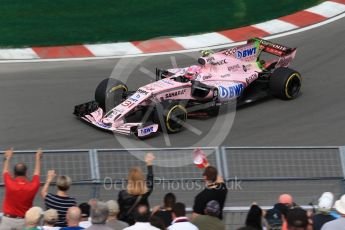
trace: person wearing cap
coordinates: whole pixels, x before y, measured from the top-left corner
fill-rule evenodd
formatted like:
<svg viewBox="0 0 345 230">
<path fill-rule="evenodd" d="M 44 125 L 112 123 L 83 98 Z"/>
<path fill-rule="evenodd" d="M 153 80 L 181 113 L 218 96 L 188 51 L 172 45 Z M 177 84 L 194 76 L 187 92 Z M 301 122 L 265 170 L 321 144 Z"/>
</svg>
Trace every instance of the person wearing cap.
<svg viewBox="0 0 345 230">
<path fill-rule="evenodd" d="M 86 228 L 90 227 L 92 223 L 91 222 L 89 219 L 90 215 L 90 210 L 91 206 L 87 203 L 81 203 L 79 206 L 79 207 L 81 211 L 81 221 L 79 222 L 79 226 L 85 228 Z"/>
<path fill-rule="evenodd" d="M 174 204 L 172 210 L 173 221 L 171 225 L 166 229 L 171 230 L 198 230 L 198 227 L 191 223 L 187 217 L 186 216 L 186 209 L 184 204 L 179 202 L 178 202 Z"/>
<path fill-rule="evenodd" d="M 289 209 L 287 205 L 280 203 L 276 203 L 273 207 L 273 208 L 266 211 L 265 216 L 264 216 L 266 221 L 270 228 L 287 229 L 286 217 Z"/>
<path fill-rule="evenodd" d="M 321 230 L 345 230 L 345 195 L 342 195 L 340 199 L 336 201 L 334 206 L 336 210 L 341 216 L 341 217 L 337 219 L 326 223 L 322 226 Z"/>
<path fill-rule="evenodd" d="M 295 208 L 290 209 L 287 215 L 287 229 L 290 230 L 312 230 L 312 223 L 310 222 L 306 211 L 301 208 L 297 207 L 293 207 Z"/>
<path fill-rule="evenodd" d="M 287 224 L 286 217 L 287 219 L 288 210 L 293 207 L 297 207 L 297 206 L 293 201 L 293 197 L 289 194 L 281 194 L 278 199 L 278 203 L 273 206 L 275 207 L 271 210 L 277 211 L 277 213 L 275 214 L 280 214 L 279 216 L 281 223 L 281 229 L 283 230 L 287 230 Z M 265 217 L 271 227 L 271 221 L 267 216 L 270 212 L 270 210 L 268 210 Z M 274 214 L 275 219 L 277 215 Z"/>
<path fill-rule="evenodd" d="M 117 219 L 117 216 L 119 212 L 119 206 L 116 200 L 110 200 L 106 202 L 109 212 L 108 218 L 106 224 L 109 227 L 115 230 L 121 230 L 129 226 L 126 222 L 121 221 Z"/>
<path fill-rule="evenodd" d="M 214 200 L 207 202 L 207 204 L 205 210 L 205 215 L 199 215 L 195 218 L 192 221 L 193 224 L 199 228 L 199 230 L 225 230 L 225 226 L 224 222 L 219 219 L 218 217 L 220 210 L 220 206 L 218 202 Z"/>
<path fill-rule="evenodd" d="M 222 212 L 226 198 L 228 190 L 224 181 L 218 174 L 218 172 L 216 168 L 212 166 L 207 166 L 205 169 L 203 174 L 203 178 L 205 182 L 205 189 L 200 192 L 195 198 L 194 201 L 192 219 L 193 219 L 198 215 L 204 215 L 205 213 L 205 209 L 208 202 L 212 200 L 216 200 L 219 203 L 220 207 L 220 211 L 218 217 L 218 218 L 222 219 L 223 217 L 223 212 Z"/>
<path fill-rule="evenodd" d="M 3 204 L 3 216 L 1 221 L 0 230 L 21 230 L 24 228 L 25 222 L 24 218 L 25 214 L 33 205 L 33 201 L 39 188 L 40 184 L 40 176 L 42 151 L 40 149 L 36 151 L 35 160 L 35 166 L 31 182 L 27 176 L 27 166 L 23 163 L 17 163 L 14 167 L 14 177 L 11 176 L 9 169 L 10 161 L 13 155 L 13 148 L 5 151 L 4 155 L 3 170 L 3 179 L 5 190 Z"/>
<path fill-rule="evenodd" d="M 25 226 L 24 230 L 39 230 L 38 226 L 40 222 L 42 217 L 43 211 L 40 207 L 31 207 L 25 214 Z"/>
<path fill-rule="evenodd" d="M 58 219 L 58 212 L 54 209 L 49 209 L 45 211 L 43 217 L 44 222 L 42 228 L 42 230 L 58 230 L 61 228 L 59 227 L 54 227 L 54 226 Z"/>
<path fill-rule="evenodd" d="M 335 220 L 335 216 L 334 218 L 330 213 L 331 210 L 333 206 L 334 200 L 334 196 L 333 194 L 329 192 L 326 192 L 322 194 L 322 195 L 319 199 L 319 201 L 317 209 L 317 213 L 312 217 L 313 223 L 313 230 L 320 230 L 324 224 L 330 221 Z"/>
</svg>

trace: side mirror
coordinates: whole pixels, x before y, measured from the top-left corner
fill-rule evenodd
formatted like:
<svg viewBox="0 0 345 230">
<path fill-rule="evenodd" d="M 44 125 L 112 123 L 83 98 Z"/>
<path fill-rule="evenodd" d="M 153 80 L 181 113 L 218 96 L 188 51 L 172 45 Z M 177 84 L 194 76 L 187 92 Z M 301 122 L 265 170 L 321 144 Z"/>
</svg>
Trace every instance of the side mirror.
<svg viewBox="0 0 345 230">
<path fill-rule="evenodd" d="M 205 65 L 206 64 L 206 60 L 203 58 L 198 58 L 198 63 L 202 65 Z"/>
</svg>

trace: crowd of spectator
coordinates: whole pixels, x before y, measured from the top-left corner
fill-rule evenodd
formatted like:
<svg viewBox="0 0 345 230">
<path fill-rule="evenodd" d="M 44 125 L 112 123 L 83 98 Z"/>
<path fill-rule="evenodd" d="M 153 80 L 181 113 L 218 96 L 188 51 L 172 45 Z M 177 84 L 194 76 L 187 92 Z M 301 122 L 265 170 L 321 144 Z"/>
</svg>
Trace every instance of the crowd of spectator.
<svg viewBox="0 0 345 230">
<path fill-rule="evenodd" d="M 15 164 L 12 176 L 9 170 L 10 161 L 13 155 L 13 149 L 4 152 L 3 175 L 5 190 L 3 202 L 3 214 L 0 226 L 0 230 L 78 230 L 82 229 L 95 230 L 218 230 L 226 229 L 223 217 L 223 210 L 228 191 L 224 180 L 219 176 L 216 168 L 209 165 L 205 166 L 203 174 L 205 188 L 199 193 L 195 195 L 192 216 L 187 217 L 185 203 L 178 202 L 178 198 L 172 193 L 168 193 L 164 196 L 163 205 L 150 208 L 149 198 L 154 188 L 154 182 L 153 163 L 155 158 L 152 153 L 148 153 L 145 157 L 147 168 L 146 178 L 141 168 L 135 167 L 129 170 L 126 189 L 120 191 L 117 200 L 102 201 L 93 198 L 86 202 L 78 204 L 76 199 L 68 194 L 72 182 L 71 178 L 65 175 L 56 175 L 55 170 L 48 170 L 45 183 L 40 192 L 44 205 L 44 210 L 40 207 L 33 207 L 33 201 L 40 188 L 40 177 L 42 150 L 37 150 L 35 157 L 35 167 L 31 181 L 27 176 L 27 167 L 24 162 Z M 280 195 L 276 204 L 270 210 L 263 210 L 258 204 L 253 203 L 248 211 L 246 219 L 241 230 L 334 230 L 345 229 L 345 195 L 335 202 L 333 193 L 325 192 L 320 198 L 316 209 L 312 211 L 307 211 L 298 206 L 291 195 L 285 194 Z M 50 193 L 49 189 L 51 184 L 56 178 L 56 193 Z"/>
</svg>

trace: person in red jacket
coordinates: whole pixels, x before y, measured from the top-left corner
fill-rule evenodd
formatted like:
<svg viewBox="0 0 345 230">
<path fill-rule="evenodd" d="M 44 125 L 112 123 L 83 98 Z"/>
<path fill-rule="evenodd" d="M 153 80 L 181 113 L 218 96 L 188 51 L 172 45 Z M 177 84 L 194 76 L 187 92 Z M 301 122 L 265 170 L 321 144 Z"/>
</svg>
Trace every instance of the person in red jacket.
<svg viewBox="0 0 345 230">
<path fill-rule="evenodd" d="M 36 152 L 35 159 L 35 167 L 33 175 L 31 182 L 27 176 L 27 166 L 23 163 L 17 163 L 14 168 L 14 177 L 11 176 L 9 170 L 10 160 L 13 155 L 13 148 L 5 151 L 4 155 L 3 172 L 3 179 L 5 187 L 5 193 L 3 203 L 3 215 L 0 227 L 1 230 L 22 230 L 26 224 L 24 219 L 26 211 L 27 211 L 32 207 L 33 201 L 38 190 L 40 185 L 40 176 L 41 162 L 42 152 L 40 149 Z"/>
</svg>

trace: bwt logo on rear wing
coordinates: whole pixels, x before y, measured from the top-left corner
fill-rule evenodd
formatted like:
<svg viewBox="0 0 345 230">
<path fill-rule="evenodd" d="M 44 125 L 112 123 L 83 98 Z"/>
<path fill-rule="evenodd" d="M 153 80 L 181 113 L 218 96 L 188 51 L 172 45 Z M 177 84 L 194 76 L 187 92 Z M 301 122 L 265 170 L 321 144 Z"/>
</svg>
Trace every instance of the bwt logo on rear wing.
<svg viewBox="0 0 345 230">
<path fill-rule="evenodd" d="M 282 57 L 280 56 L 285 56 L 296 50 L 296 48 L 292 48 L 282 45 L 275 43 L 259 38 L 255 37 L 248 40 L 247 43 L 250 43 L 259 42 L 259 43 L 260 50 L 264 50 L 262 51 L 273 54 Z"/>
</svg>

